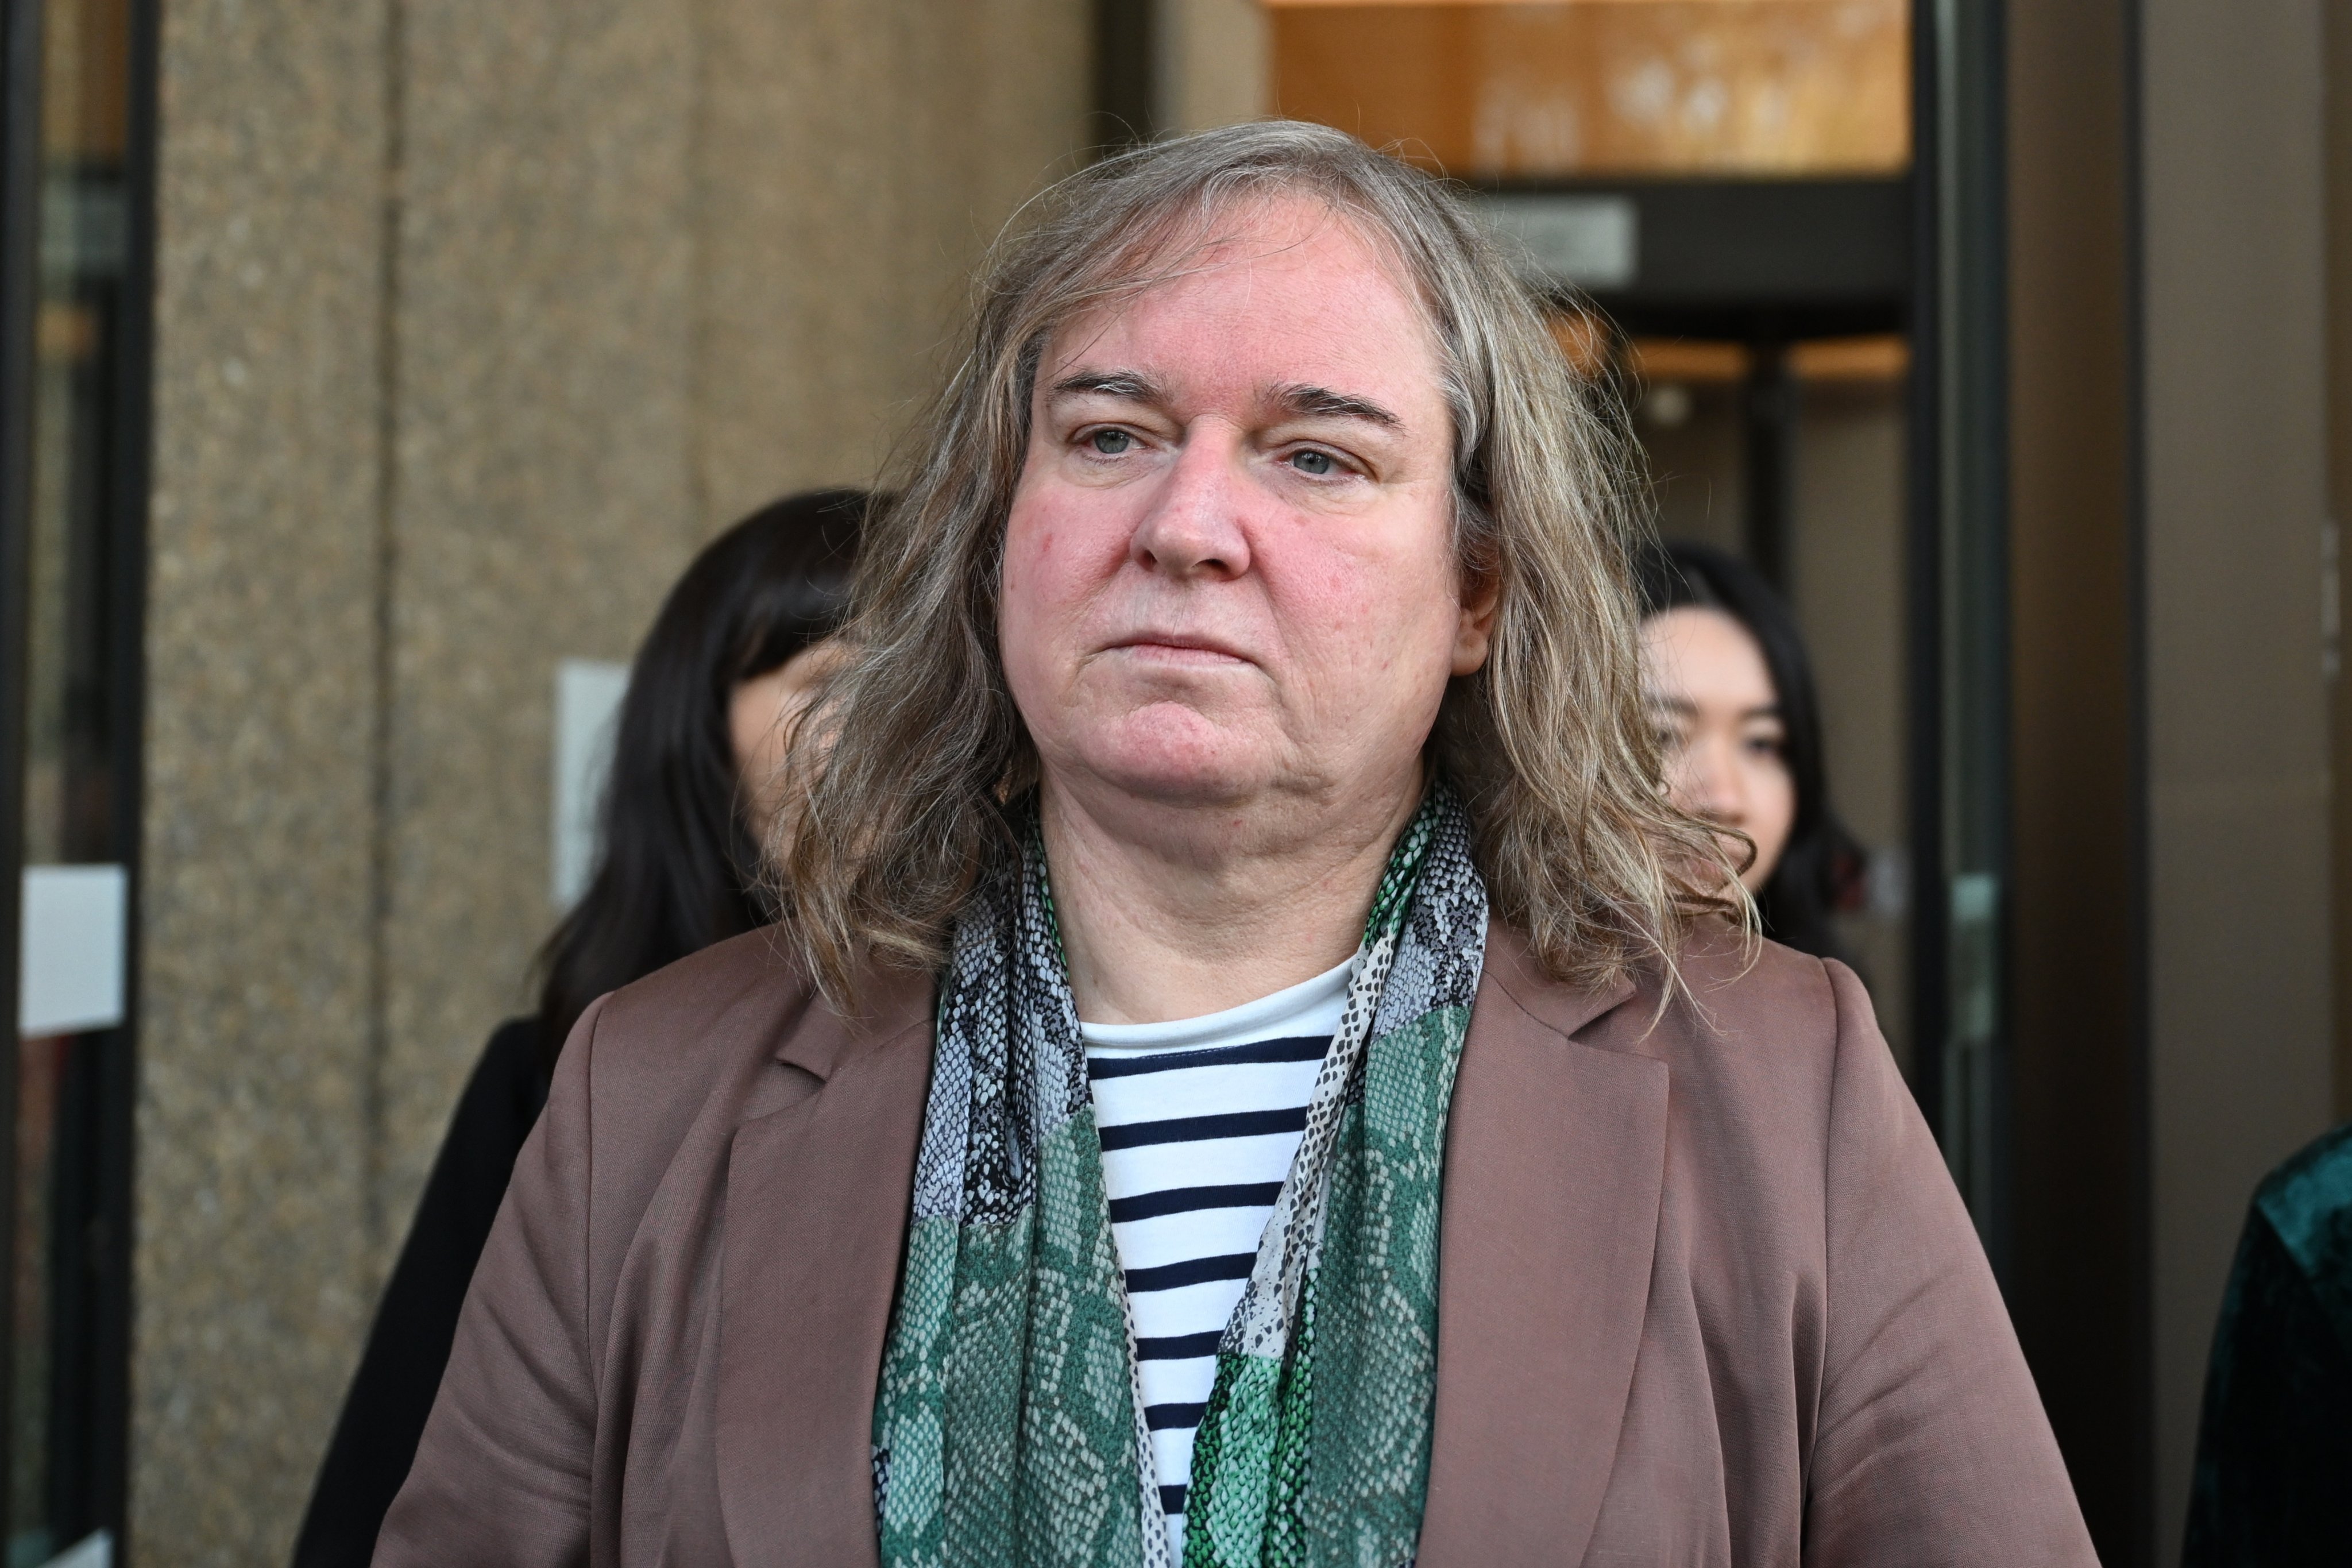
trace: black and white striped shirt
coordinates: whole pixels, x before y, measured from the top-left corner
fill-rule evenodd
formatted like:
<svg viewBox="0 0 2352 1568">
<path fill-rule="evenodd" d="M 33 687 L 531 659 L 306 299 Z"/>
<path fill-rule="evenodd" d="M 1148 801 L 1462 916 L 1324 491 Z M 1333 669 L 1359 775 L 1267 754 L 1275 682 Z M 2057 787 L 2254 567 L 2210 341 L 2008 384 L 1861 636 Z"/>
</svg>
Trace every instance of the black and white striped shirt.
<svg viewBox="0 0 2352 1568">
<path fill-rule="evenodd" d="M 1145 1414 L 1177 1559 L 1181 1559 L 1183 1514 L 1193 1437 L 1213 1383 L 1216 1346 L 1240 1299 L 1276 1196 L 1299 1145 L 1313 1084 L 1342 1012 L 1353 959 L 1323 975 L 1244 1006 L 1194 1019 L 1144 1026 L 1083 1025 L 1114 1235 L 1133 1314 Z"/>
</svg>

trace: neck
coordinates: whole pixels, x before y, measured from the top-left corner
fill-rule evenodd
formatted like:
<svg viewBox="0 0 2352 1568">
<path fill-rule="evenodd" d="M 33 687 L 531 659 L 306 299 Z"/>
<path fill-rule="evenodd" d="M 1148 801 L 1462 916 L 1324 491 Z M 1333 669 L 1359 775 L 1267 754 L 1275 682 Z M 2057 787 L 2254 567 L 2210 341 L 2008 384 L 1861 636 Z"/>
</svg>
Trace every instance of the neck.
<svg viewBox="0 0 2352 1568">
<path fill-rule="evenodd" d="M 1219 808 L 1134 809 L 1131 802 L 1106 810 L 1048 781 L 1042 793 L 1041 816 L 1055 905 L 1078 1016 L 1091 1024 L 1147 1024 L 1199 1016 L 1244 1004 L 1327 972 L 1355 952 L 1392 847 L 1419 805 L 1423 780 L 1418 765 L 1375 797 L 1301 814 L 1296 807 L 1264 813 Z"/>
</svg>

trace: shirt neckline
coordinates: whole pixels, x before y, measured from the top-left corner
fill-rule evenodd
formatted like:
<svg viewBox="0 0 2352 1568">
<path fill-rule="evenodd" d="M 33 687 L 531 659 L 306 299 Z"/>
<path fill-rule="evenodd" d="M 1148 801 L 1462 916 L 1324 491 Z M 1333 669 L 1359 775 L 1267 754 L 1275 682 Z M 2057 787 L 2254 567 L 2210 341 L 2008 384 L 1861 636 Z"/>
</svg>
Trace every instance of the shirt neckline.
<svg viewBox="0 0 2352 1568">
<path fill-rule="evenodd" d="M 1264 997 L 1216 1013 L 1186 1019 L 1136 1025 L 1079 1023 L 1082 1037 L 1087 1047 L 1122 1049 L 1171 1049 L 1193 1047 L 1205 1042 L 1226 1042 L 1296 1016 L 1322 1010 L 1343 999 L 1355 971 L 1358 957 L 1352 954 L 1333 969 Z"/>
</svg>

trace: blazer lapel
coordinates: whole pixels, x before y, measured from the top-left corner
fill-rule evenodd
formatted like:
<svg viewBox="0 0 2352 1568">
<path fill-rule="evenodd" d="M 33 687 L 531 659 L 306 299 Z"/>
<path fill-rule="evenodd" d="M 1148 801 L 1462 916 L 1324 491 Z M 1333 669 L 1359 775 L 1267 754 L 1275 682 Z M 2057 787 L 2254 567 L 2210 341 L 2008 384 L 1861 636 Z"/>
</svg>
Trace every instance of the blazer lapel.
<svg viewBox="0 0 2352 1568">
<path fill-rule="evenodd" d="M 877 1563 L 869 1436 L 877 1384 L 902 1252 L 931 1058 L 930 990 L 926 984 L 900 985 L 867 1028 L 855 1032 L 822 1005 L 813 1005 L 778 1052 L 780 1059 L 824 1080 L 813 1096 L 741 1125 L 731 1145 L 720 1268 L 716 1443 L 721 1510 L 734 1561 L 747 1568 L 814 1568 Z"/>
<path fill-rule="evenodd" d="M 1581 1044 L 1569 1037 L 1633 994 L 1630 983 L 1599 994 L 1574 993 L 1542 977 L 1517 936 L 1496 921 L 1450 1109 L 1442 1204 L 1438 1361 L 1430 1479 L 1418 1558 L 1421 1568 L 1504 1563 L 1578 1563 L 1590 1540 L 1613 1458 L 1643 1330 L 1664 1178 L 1668 1070 L 1660 1061 Z"/>
</svg>

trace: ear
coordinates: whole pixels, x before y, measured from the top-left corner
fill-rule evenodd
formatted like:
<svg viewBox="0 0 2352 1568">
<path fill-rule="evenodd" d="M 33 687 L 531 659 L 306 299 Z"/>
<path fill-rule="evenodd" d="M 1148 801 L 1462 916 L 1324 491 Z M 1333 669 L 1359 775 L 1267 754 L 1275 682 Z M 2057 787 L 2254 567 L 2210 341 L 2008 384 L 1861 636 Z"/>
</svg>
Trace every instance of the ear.
<svg viewBox="0 0 2352 1568">
<path fill-rule="evenodd" d="M 1466 578 L 1453 653 L 1452 674 L 1457 678 L 1475 673 L 1486 662 L 1499 605 L 1500 585 L 1496 574 L 1487 570 Z"/>
</svg>

